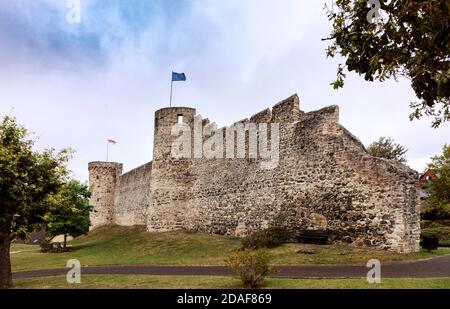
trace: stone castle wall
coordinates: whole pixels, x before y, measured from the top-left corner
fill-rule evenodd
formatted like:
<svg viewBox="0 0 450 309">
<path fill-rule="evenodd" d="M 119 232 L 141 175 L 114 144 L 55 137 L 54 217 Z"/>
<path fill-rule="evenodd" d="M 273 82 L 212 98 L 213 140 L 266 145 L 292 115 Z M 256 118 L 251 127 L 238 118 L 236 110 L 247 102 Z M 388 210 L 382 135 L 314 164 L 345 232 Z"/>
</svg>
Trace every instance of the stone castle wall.
<svg viewBox="0 0 450 309">
<path fill-rule="evenodd" d="M 171 126 L 177 122 L 178 115 L 183 114 L 185 124 L 191 124 L 196 110 L 183 108 L 156 111 L 154 160 L 142 175 L 147 175 L 150 169 L 150 176 L 129 178 L 128 173 L 121 177 L 115 205 L 116 218 L 125 218 L 117 224 L 140 224 L 117 214 L 121 212 L 138 213 L 141 219 L 142 209 L 147 206 L 146 223 L 149 231 L 165 231 L 177 229 L 197 230 L 212 233 L 243 236 L 260 229 L 275 225 L 284 225 L 295 233 L 304 229 L 325 229 L 331 232 L 333 239 L 364 246 L 389 249 L 401 252 L 418 251 L 420 230 L 419 221 L 417 179 L 414 171 L 400 163 L 370 156 L 360 141 L 339 124 L 339 111 L 337 106 L 332 106 L 313 112 L 306 113 L 300 110 L 298 96 L 293 96 L 268 109 L 240 122 L 259 122 L 280 123 L 280 156 L 278 166 L 273 169 L 261 169 L 261 158 L 227 159 L 173 159 L 170 153 L 170 146 L 175 138 L 170 133 Z M 206 119 L 202 125 L 209 124 Z M 248 133 L 246 146 L 248 151 Z"/>
<path fill-rule="evenodd" d="M 117 192 L 114 205 L 115 207 L 115 223 L 119 225 L 129 226 L 132 225 L 146 225 L 146 215 L 151 197 L 150 187 L 152 167 L 152 161 L 120 176 L 118 183 Z"/>
</svg>

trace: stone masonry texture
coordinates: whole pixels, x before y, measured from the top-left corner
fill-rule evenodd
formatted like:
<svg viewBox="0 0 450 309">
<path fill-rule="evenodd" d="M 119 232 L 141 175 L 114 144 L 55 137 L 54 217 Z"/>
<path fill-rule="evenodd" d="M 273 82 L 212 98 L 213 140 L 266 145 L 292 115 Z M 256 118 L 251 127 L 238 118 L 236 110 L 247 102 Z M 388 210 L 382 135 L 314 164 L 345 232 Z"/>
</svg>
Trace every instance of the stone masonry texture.
<svg viewBox="0 0 450 309">
<path fill-rule="evenodd" d="M 415 171 L 398 162 L 370 156 L 359 140 L 339 124 L 339 106 L 330 106 L 314 112 L 301 112 L 298 95 L 293 96 L 240 122 L 245 123 L 278 123 L 280 135 L 279 146 L 279 165 L 272 169 L 261 169 L 260 158 L 225 159 L 174 159 L 171 155 L 171 146 L 176 137 L 171 135 L 171 129 L 181 115 L 184 124 L 193 126 L 196 109 L 183 107 L 164 108 L 156 111 L 153 161 L 122 175 L 122 164 L 107 162 L 89 162 L 91 202 L 97 212 L 92 214 L 93 227 L 105 224 L 134 225 L 146 225 L 149 231 L 158 232 L 182 229 L 237 236 L 245 236 L 255 231 L 273 226 L 284 226 L 295 234 L 304 229 L 317 229 L 330 231 L 332 240 L 350 244 L 407 253 L 419 251 L 420 226 L 418 182 Z M 204 119 L 203 126 L 208 124 L 210 120 Z"/>
</svg>

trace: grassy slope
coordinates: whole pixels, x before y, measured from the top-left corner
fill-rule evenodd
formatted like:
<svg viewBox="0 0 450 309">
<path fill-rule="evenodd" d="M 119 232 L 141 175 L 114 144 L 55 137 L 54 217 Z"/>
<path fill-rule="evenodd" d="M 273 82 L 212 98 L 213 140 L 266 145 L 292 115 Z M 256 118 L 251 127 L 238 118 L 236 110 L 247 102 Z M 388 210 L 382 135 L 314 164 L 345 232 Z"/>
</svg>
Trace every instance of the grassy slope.
<svg viewBox="0 0 450 309">
<path fill-rule="evenodd" d="M 61 276 L 15 280 L 14 284 L 16 288 L 161 288 L 165 289 L 174 288 L 241 288 L 240 281 L 234 278 L 228 277 L 184 276 L 158 276 L 136 275 L 107 275 L 101 276 L 83 275 L 81 284 L 68 285 L 65 276 Z M 450 288 L 450 278 L 422 279 L 385 279 L 379 284 L 370 284 L 365 280 L 359 279 L 275 279 L 270 278 L 263 281 L 263 288 L 357 288 Z"/>
<path fill-rule="evenodd" d="M 68 259 L 78 258 L 83 266 L 102 265 L 132 265 L 143 264 L 166 265 L 222 265 L 226 255 L 239 247 L 240 243 L 238 238 L 198 233 L 179 232 L 157 233 L 147 233 L 144 227 L 131 227 L 109 226 L 99 228 L 93 231 L 87 236 L 80 237 L 70 242 L 73 247 L 73 251 L 65 253 L 41 253 L 37 246 L 12 245 L 12 251 L 25 250 L 11 255 L 13 271 L 30 269 L 57 268 L 65 267 Z M 314 264 L 365 263 L 372 258 L 376 258 L 382 261 L 393 261 L 426 258 L 450 253 L 450 248 L 437 250 L 430 253 L 423 251 L 411 254 L 399 254 L 393 252 L 355 248 L 345 245 L 330 245 L 326 246 L 300 245 L 291 243 L 272 250 L 274 264 Z M 312 247 L 318 252 L 312 255 L 299 254 L 295 252 L 304 247 Z"/>
</svg>

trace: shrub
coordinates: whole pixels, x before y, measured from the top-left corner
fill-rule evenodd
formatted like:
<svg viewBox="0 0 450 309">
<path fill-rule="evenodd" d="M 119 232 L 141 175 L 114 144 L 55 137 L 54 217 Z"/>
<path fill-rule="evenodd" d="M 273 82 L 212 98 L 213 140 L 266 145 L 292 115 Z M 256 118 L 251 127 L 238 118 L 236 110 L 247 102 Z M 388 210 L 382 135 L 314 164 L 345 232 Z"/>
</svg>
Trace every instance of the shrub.
<svg viewBox="0 0 450 309">
<path fill-rule="evenodd" d="M 258 231 L 242 239 L 241 244 L 243 249 L 275 248 L 283 244 L 287 241 L 292 238 L 292 234 L 285 228 L 281 227 L 273 227 L 267 229 Z"/>
<path fill-rule="evenodd" d="M 44 238 L 46 239 L 42 240 L 40 244 L 41 252 L 46 253 L 59 253 L 66 252 L 70 251 L 70 248 L 61 246 L 61 243 L 57 242 L 53 242 L 52 243 L 51 238 Z"/>
<path fill-rule="evenodd" d="M 40 243 L 41 252 L 45 252 L 43 253 L 49 252 L 51 251 L 53 246 L 51 240 L 48 238 L 44 238 Z"/>
<path fill-rule="evenodd" d="M 430 205 L 426 204 L 431 202 L 427 200 L 425 200 L 422 205 L 423 205 L 422 213 L 421 215 L 423 219 L 428 220 L 436 221 L 441 220 L 449 220 L 450 218 L 450 204 L 440 205 Z"/>
<path fill-rule="evenodd" d="M 240 279 L 245 287 L 256 288 L 263 279 L 268 275 L 277 271 L 275 268 L 269 265 L 270 260 L 271 258 L 268 251 L 265 249 L 260 249 L 258 250 L 246 250 L 238 251 L 231 255 L 225 259 L 226 264 L 233 270 Z"/>
</svg>

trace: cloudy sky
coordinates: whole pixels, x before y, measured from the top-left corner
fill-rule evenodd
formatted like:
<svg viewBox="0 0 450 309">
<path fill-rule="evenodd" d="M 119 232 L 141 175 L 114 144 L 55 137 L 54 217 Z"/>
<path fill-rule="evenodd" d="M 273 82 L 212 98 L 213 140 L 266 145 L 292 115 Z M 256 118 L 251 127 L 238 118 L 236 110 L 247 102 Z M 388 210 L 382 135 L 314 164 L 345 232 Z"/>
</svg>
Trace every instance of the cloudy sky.
<svg viewBox="0 0 450 309">
<path fill-rule="evenodd" d="M 153 116 L 155 110 L 168 106 L 171 71 L 185 72 L 189 80 L 174 84 L 174 105 L 195 107 L 201 115 L 217 122 L 219 126 L 229 124 L 271 106 L 294 93 L 298 93 L 302 110 L 309 111 L 335 104 L 340 106 L 340 122 L 366 145 L 381 136 L 390 136 L 409 149 L 407 154 L 408 164 L 416 170 L 423 170 L 430 156 L 439 154 L 444 143 L 450 141 L 450 123 L 438 129 L 430 128 L 431 119 L 409 122 L 409 102 L 416 100 L 407 80 L 371 83 L 349 73 L 344 89 L 336 91 L 329 84 L 334 80 L 339 59 L 327 59 L 325 53 L 327 43 L 320 40 L 329 34 L 331 27 L 324 10 L 324 1 L 280 0 L 81 0 L 81 23 L 69 23 L 67 17 L 71 10 L 69 0 L 0 0 L 0 116 L 13 115 L 39 138 L 36 145 L 37 149 L 72 147 L 76 152 L 70 166 L 78 179 L 87 180 L 87 162 L 105 159 L 107 137 L 116 140 L 118 144 L 110 147 L 110 159 L 123 163 L 126 171 L 152 160 Z"/>
</svg>

